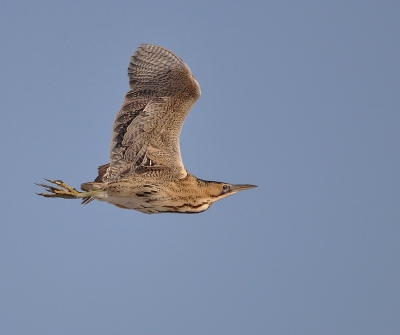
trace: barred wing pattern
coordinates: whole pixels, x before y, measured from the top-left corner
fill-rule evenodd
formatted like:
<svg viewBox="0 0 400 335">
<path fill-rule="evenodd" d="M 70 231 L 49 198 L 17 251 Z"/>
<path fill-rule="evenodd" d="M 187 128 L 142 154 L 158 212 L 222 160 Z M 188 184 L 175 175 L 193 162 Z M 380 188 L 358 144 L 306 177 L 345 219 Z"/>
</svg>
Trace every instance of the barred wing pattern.
<svg viewBox="0 0 400 335">
<path fill-rule="evenodd" d="M 187 173 L 183 165 L 180 152 L 179 141 L 180 133 L 185 119 L 194 104 L 200 96 L 200 88 L 189 68 L 180 58 L 171 52 L 158 46 L 142 44 L 131 58 L 128 73 L 131 90 L 126 94 L 125 101 L 117 114 L 114 122 L 110 153 L 110 165 L 103 177 L 104 182 L 113 181 L 127 177 L 132 174 L 145 172 L 150 170 L 169 169 L 178 178 L 184 178 Z"/>
</svg>

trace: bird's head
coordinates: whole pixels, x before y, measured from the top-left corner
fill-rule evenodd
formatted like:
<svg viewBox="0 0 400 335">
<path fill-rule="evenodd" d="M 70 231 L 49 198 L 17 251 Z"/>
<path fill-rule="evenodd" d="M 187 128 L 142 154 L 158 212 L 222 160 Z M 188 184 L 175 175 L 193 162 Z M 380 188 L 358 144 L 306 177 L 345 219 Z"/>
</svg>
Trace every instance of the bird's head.
<svg viewBox="0 0 400 335">
<path fill-rule="evenodd" d="M 246 190 L 257 187 L 256 185 L 244 184 L 232 184 L 221 182 L 214 182 L 210 181 L 206 183 L 205 187 L 206 193 L 211 199 L 211 203 L 217 201 L 234 194 L 238 192 Z"/>
</svg>

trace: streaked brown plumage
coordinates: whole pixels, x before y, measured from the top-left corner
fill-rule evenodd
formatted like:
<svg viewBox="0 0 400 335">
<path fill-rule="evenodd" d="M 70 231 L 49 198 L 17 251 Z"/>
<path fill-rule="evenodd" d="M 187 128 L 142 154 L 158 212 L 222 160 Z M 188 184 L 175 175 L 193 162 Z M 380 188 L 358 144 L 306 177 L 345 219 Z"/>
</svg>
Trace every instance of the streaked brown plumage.
<svg viewBox="0 0 400 335">
<path fill-rule="evenodd" d="M 82 204 L 86 204 L 95 199 L 108 202 L 122 208 L 133 209 L 146 213 L 176 212 L 181 213 L 199 213 L 209 208 L 213 202 L 243 190 L 255 187 L 254 185 L 235 185 L 226 183 L 200 180 L 184 169 L 179 146 L 179 138 L 184 121 L 193 105 L 200 96 L 200 88 L 189 68 L 180 58 L 171 52 L 158 46 L 142 44 L 131 58 L 128 73 L 131 90 L 127 93 L 123 104 L 114 121 L 110 153 L 110 163 L 99 167 L 96 181 L 82 184 L 81 189 L 86 192 L 80 192 L 59 180 L 47 180 L 59 187 L 41 184 L 49 193 L 39 193 L 45 197 L 55 197 L 71 199 L 83 198 Z"/>
</svg>

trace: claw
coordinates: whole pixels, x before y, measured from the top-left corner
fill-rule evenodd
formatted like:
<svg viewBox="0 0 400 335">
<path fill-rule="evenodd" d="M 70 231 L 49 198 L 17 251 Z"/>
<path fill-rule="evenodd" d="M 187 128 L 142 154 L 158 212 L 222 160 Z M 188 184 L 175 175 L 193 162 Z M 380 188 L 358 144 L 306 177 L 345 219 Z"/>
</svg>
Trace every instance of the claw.
<svg viewBox="0 0 400 335">
<path fill-rule="evenodd" d="M 41 193 L 37 193 L 35 194 L 40 195 L 46 197 L 52 197 L 56 198 L 57 196 L 58 198 L 73 199 L 80 198 L 83 192 L 80 192 L 74 188 L 65 183 L 60 180 L 54 180 L 43 178 L 47 181 L 60 187 L 61 188 L 57 188 L 53 186 L 44 184 L 40 184 L 34 183 L 37 185 L 44 188 L 48 193 L 43 192 Z"/>
</svg>

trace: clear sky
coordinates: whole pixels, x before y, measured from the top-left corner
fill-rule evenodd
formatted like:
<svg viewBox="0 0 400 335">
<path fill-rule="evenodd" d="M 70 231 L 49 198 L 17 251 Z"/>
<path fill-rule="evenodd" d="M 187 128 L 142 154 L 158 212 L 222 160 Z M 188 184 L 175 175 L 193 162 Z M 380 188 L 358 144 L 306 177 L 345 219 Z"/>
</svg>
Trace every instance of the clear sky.
<svg viewBox="0 0 400 335">
<path fill-rule="evenodd" d="M 0 334 L 58 335 L 123 334 L 257 334 L 352 335 L 400 334 L 400 18 L 400 1 L 10 1 L 2 2 L 0 14 L 1 107 L 0 120 L 1 151 L 0 272 Z M 97 166 L 108 162 L 112 122 L 128 88 L 127 70 L 129 58 L 141 43 L 157 44 L 172 50 L 188 64 L 200 84 L 203 94 L 186 121 L 181 138 L 181 151 L 186 168 L 199 178 L 260 186 L 214 204 L 207 212 L 197 215 L 147 215 L 97 202 L 82 207 L 78 201 L 40 198 L 34 194 L 43 177 L 61 179 L 76 187 L 95 178 Z"/>
</svg>

